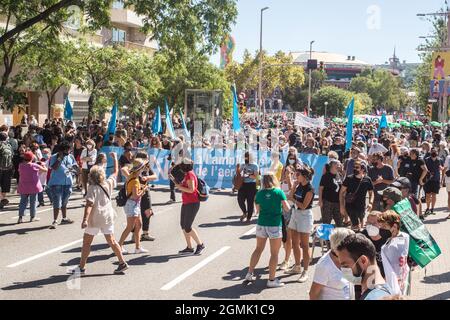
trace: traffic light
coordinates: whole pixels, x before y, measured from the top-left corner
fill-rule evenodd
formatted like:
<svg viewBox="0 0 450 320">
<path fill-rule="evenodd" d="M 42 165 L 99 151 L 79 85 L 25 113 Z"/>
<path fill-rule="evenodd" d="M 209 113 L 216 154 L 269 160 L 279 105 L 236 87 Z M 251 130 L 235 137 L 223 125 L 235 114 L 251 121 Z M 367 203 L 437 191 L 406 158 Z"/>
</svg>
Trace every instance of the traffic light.
<svg viewBox="0 0 450 320">
<path fill-rule="evenodd" d="M 427 105 L 426 110 L 426 116 L 431 119 L 432 118 L 433 106 L 431 103 Z"/>
<path fill-rule="evenodd" d="M 322 73 L 326 72 L 325 71 L 324 62 L 322 61 L 320 62 L 319 71 Z"/>
</svg>

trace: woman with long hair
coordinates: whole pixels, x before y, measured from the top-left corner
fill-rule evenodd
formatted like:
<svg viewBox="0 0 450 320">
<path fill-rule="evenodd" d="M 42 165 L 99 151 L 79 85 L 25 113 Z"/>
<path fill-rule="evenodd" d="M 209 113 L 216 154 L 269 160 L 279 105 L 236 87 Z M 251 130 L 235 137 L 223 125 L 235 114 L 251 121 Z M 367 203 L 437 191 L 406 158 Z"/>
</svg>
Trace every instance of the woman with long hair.
<svg viewBox="0 0 450 320">
<path fill-rule="evenodd" d="M 146 253 L 149 251 L 140 247 L 140 236 L 142 223 L 141 216 L 141 207 L 140 205 L 142 196 L 144 195 L 149 185 L 141 185 L 139 178 L 140 174 L 144 171 L 147 163 L 141 159 L 134 159 L 132 168 L 129 170 L 129 175 L 126 181 L 126 192 L 129 197 L 124 207 L 124 211 L 127 217 L 127 225 L 121 236 L 119 243 L 124 254 L 128 253 L 123 247 L 126 238 L 134 228 L 135 249 L 134 253 Z"/>
<path fill-rule="evenodd" d="M 263 176 L 262 182 L 263 188 L 256 194 L 256 208 L 259 213 L 256 231 L 257 245 L 251 257 L 250 264 L 245 280 L 248 281 L 255 281 L 254 270 L 266 245 L 267 239 L 269 239 L 271 254 L 269 264 L 269 279 L 266 286 L 272 288 L 285 286 L 279 279 L 275 278 L 278 261 L 278 256 L 282 241 L 282 212 L 290 210 L 290 206 L 283 191 L 279 187 L 277 179 L 273 173 L 269 173 Z"/>
<path fill-rule="evenodd" d="M 314 169 L 307 167 L 305 167 L 296 171 L 297 183 L 296 187 L 292 189 L 288 199 L 294 202 L 294 210 L 288 227 L 291 229 L 294 256 L 295 258 L 295 264 L 291 269 L 286 271 L 287 274 L 300 274 L 298 281 L 302 283 L 307 281 L 308 277 L 307 273 L 310 261 L 309 242 L 310 234 L 313 228 L 313 217 L 312 206 L 314 198 L 314 190 L 311 184 L 314 173 Z M 303 270 L 302 272 L 300 262 L 303 254 Z"/>
<path fill-rule="evenodd" d="M 199 195 L 197 190 L 198 184 L 198 179 L 193 170 L 193 161 L 188 158 L 184 158 L 181 164 L 179 165 L 185 174 L 183 181 L 180 184 L 175 182 L 175 187 L 182 192 L 182 201 L 180 223 L 187 246 L 187 247 L 179 252 L 179 254 L 191 254 L 200 255 L 205 249 L 205 245 L 201 240 L 196 229 L 192 227 L 195 218 L 200 208 L 200 204 Z M 197 245 L 195 252 L 192 245 L 192 244 L 193 239 Z"/>
</svg>

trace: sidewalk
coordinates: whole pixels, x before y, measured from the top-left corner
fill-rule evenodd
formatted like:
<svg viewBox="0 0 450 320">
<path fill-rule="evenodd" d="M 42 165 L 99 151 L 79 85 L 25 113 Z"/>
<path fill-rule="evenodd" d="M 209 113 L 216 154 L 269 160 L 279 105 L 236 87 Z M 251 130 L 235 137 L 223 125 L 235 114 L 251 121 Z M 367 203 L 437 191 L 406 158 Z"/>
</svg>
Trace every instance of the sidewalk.
<svg viewBox="0 0 450 320">
<path fill-rule="evenodd" d="M 442 188 L 438 197 L 436 206 L 437 210 L 435 215 L 428 216 L 425 223 L 429 231 L 437 242 L 441 249 L 442 253 L 439 257 L 423 269 L 418 267 L 412 274 L 412 284 L 411 299 L 420 300 L 450 300 L 450 220 L 446 219 L 449 214 L 447 207 L 447 193 L 444 187 Z"/>
</svg>

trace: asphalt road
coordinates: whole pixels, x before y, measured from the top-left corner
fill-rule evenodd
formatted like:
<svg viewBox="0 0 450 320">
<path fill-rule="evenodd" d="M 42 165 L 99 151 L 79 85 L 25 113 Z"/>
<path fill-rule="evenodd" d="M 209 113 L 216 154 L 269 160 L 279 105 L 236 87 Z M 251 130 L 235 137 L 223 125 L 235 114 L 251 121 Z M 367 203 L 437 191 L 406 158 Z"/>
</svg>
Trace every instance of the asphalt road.
<svg viewBox="0 0 450 320">
<path fill-rule="evenodd" d="M 231 196 L 228 190 L 214 193 L 207 202 L 202 203 L 195 224 L 207 249 L 201 256 L 180 256 L 176 253 L 186 246 L 179 225 L 180 203 L 166 205 L 169 195 L 167 188 L 152 191 L 152 199 L 156 216 L 152 218 L 150 230 L 157 240 L 153 242 L 143 242 L 143 247 L 149 250 L 149 254 L 132 254 L 125 257 L 130 266 L 125 275 L 113 275 L 117 261 L 101 234 L 95 238 L 87 268 L 87 274 L 80 279 L 66 274 L 69 269 L 78 265 L 83 232 L 80 227 L 83 214 L 83 200 L 80 193 L 74 193 L 69 205 L 69 217 L 76 221 L 73 225 L 59 225 L 55 231 L 47 229 L 52 220 L 52 211 L 50 206 L 38 208 L 39 222 L 16 225 L 17 209 L 0 212 L 0 293 L 0 299 L 162 299 L 166 300 L 181 299 L 307 299 L 315 264 L 321 255 L 319 248 L 315 250 L 309 281 L 302 284 L 296 282 L 298 275 L 288 276 L 281 273 L 276 274 L 287 284 L 284 288 L 266 289 L 269 253 L 268 247 L 262 256 L 256 272 L 259 278 L 254 284 L 245 284 L 243 280 L 246 273 L 250 257 L 255 245 L 255 217 L 251 223 L 239 222 L 240 210 L 235 196 Z M 125 226 L 125 216 L 119 207 L 115 235 L 119 237 Z M 13 195 L 10 201 L 17 206 L 19 198 Z M 315 218 L 319 219 L 319 210 L 315 207 Z M 126 248 L 133 250 L 135 244 L 127 244 Z M 280 262 L 285 253 L 280 250 Z M 176 194 L 179 201 L 182 195 Z"/>
</svg>

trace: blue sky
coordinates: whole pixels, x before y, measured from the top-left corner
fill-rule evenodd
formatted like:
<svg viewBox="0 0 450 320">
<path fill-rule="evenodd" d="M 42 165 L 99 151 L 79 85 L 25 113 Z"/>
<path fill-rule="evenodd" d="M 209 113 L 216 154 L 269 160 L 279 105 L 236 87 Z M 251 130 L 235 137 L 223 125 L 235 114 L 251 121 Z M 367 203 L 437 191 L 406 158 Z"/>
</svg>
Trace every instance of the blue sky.
<svg viewBox="0 0 450 320">
<path fill-rule="evenodd" d="M 279 50 L 287 52 L 309 50 L 309 41 L 316 40 L 313 50 L 339 53 L 354 56 L 361 60 L 375 64 L 383 63 L 392 56 L 394 45 L 397 49 L 397 56 L 401 59 L 410 62 L 420 62 L 416 49 L 422 40 L 417 37 L 428 35 L 431 27 L 428 22 L 417 17 L 416 14 L 434 12 L 443 6 L 444 0 L 287 0 L 238 0 L 239 15 L 232 33 L 236 40 L 236 49 L 234 53 L 234 60 L 241 61 L 244 50 L 249 49 L 252 53 L 259 49 L 259 29 L 260 9 L 266 6 L 271 7 L 264 14 L 263 47 L 272 54 Z M 213 63 L 218 64 L 220 59 L 218 54 L 210 58 Z"/>
</svg>

